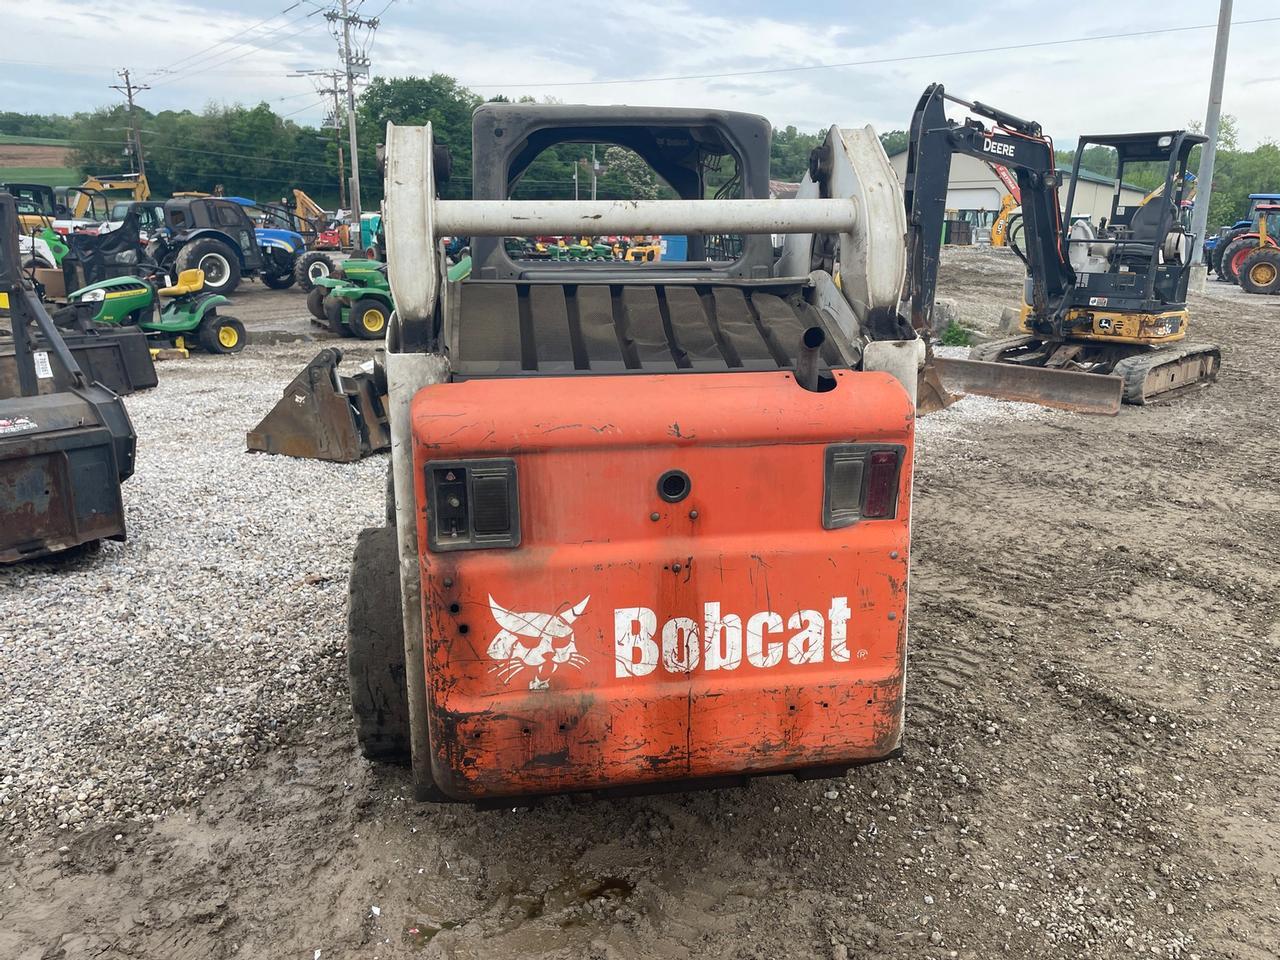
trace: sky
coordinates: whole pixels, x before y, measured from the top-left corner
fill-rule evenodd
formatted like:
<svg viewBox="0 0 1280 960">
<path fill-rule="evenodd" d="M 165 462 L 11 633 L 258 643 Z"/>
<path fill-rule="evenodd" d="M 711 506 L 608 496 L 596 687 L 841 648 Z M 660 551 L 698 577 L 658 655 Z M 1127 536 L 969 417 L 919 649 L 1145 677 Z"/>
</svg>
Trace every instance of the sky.
<svg viewBox="0 0 1280 960">
<path fill-rule="evenodd" d="M 1205 116 L 1218 5 L 1210 0 L 1077 0 L 1073 3 L 1017 2 L 773 2 L 693 3 L 671 0 L 594 4 L 536 2 L 465 4 L 412 0 L 349 0 L 361 15 L 382 20 L 367 50 L 375 75 L 450 74 L 482 95 L 553 97 L 569 103 L 687 106 L 747 110 L 802 130 L 871 124 L 878 130 L 903 129 L 927 83 L 942 81 L 950 93 L 1038 121 L 1064 146 L 1081 134 L 1180 128 Z M 10 37 L 40 37 L 39 44 L 6 46 L 0 64 L 0 110 L 51 113 L 91 110 L 118 100 L 116 70 L 129 66 L 134 79 L 150 86 L 137 101 L 149 110 L 200 109 L 210 102 L 267 103 L 298 122 L 319 124 L 327 107 L 309 79 L 288 74 L 338 66 L 337 47 L 322 12 L 337 0 L 48 0 L 3 0 Z M 1280 9 L 1272 0 L 1236 0 L 1223 110 L 1237 117 L 1242 147 L 1280 136 L 1280 67 L 1275 58 Z M 1110 40 L 1102 36 L 1167 31 Z"/>
</svg>

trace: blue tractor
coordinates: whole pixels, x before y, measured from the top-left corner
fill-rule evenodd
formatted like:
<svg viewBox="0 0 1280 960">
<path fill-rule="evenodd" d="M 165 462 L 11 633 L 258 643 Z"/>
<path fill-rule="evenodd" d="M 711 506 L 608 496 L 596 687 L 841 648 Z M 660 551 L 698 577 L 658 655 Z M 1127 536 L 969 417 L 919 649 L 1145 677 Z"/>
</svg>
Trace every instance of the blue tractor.
<svg viewBox="0 0 1280 960">
<path fill-rule="evenodd" d="M 205 271 L 204 290 L 226 296 L 237 288 L 242 278 L 259 278 L 271 289 L 285 289 L 297 283 L 305 292 L 310 290 L 316 278 L 331 274 L 334 263 L 325 253 L 307 252 L 304 239 L 277 211 L 245 198 L 195 197 L 175 197 L 164 203 L 165 230 L 147 246 L 148 257 L 173 274 L 193 268 Z"/>
<path fill-rule="evenodd" d="M 1207 236 L 1203 244 L 1203 262 L 1210 271 L 1215 272 L 1220 280 L 1233 281 L 1232 277 L 1228 276 L 1222 265 L 1222 256 L 1226 249 L 1235 239 L 1255 229 L 1258 219 L 1258 204 L 1280 204 L 1280 193 L 1249 194 L 1250 206 L 1246 217 L 1227 227 L 1220 228 L 1216 236 Z"/>
</svg>

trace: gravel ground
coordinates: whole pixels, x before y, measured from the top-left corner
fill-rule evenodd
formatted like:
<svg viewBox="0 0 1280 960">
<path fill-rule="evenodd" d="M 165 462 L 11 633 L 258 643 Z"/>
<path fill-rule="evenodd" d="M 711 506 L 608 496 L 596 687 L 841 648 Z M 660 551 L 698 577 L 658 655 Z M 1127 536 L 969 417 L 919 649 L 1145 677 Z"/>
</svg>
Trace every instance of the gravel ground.
<svg viewBox="0 0 1280 960">
<path fill-rule="evenodd" d="M 343 656 L 342 618 L 352 530 L 376 521 L 382 512 L 385 455 L 348 466 L 245 453 L 244 434 L 278 398 L 280 386 L 315 352 L 313 347 L 275 348 L 261 356 L 250 346 L 243 355 L 163 362 L 159 387 L 127 401 L 140 440 L 136 474 L 123 487 L 129 540 L 76 556 L 0 570 L 0 814 L 10 843 L 25 845 L 29 837 L 110 818 L 153 819 L 189 804 L 279 739 L 280 731 L 339 690 L 330 661 Z M 349 348 L 344 367 L 372 354 L 371 348 Z"/>
<path fill-rule="evenodd" d="M 1141 958 L 1260 960 L 1280 956 L 1280 546 L 1279 438 L 1268 400 L 1280 387 L 1273 348 L 1280 298 L 1243 298 L 1215 285 L 1191 302 L 1197 339 L 1219 338 L 1227 354 L 1220 383 L 1171 402 L 1099 419 L 969 398 L 918 424 L 905 757 L 827 781 L 759 780 L 747 789 L 588 802 L 563 797 L 531 810 L 479 811 L 411 802 L 407 773 L 359 758 L 342 687 L 343 580 L 351 538 L 380 514 L 382 463 L 342 467 L 245 456 L 241 438 L 315 346 L 284 346 L 164 366 L 160 388 L 129 403 L 143 439 L 138 475 L 126 485 L 132 539 L 92 557 L 5 574 L 0 595 L 4 810 L 14 841 L 0 851 L 0 957 L 24 960 L 253 958 L 704 958 Z M 940 284 L 968 325 L 995 324 L 1021 283 L 999 251 L 947 250 Z M 100 814 L 92 790 L 117 806 Z M 84 818 L 58 827 L 73 804 Z"/>
</svg>

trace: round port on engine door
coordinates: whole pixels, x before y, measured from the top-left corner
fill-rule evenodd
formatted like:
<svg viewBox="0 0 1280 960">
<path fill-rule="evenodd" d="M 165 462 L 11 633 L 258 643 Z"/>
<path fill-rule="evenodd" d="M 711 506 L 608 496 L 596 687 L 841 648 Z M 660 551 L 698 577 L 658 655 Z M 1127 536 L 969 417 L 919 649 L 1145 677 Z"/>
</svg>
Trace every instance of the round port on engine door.
<svg viewBox="0 0 1280 960">
<path fill-rule="evenodd" d="M 691 481 L 687 474 L 680 470 L 670 470 L 663 473 L 660 477 L 657 484 L 657 491 L 661 499 L 669 503 L 677 503 L 687 498 L 691 490 Z"/>
</svg>

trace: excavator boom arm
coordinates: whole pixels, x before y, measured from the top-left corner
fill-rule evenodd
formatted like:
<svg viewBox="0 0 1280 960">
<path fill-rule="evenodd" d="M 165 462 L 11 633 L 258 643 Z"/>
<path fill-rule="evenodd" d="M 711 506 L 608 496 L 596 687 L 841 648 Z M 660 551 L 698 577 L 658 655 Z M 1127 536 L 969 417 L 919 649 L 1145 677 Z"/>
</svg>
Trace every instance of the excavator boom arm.
<svg viewBox="0 0 1280 960">
<path fill-rule="evenodd" d="M 1022 203 L 1027 265 L 1033 281 L 1033 306 L 1039 316 L 1047 316 L 1060 302 L 1075 280 L 1065 254 L 1055 158 L 1049 139 L 1037 133 L 1003 129 L 986 130 L 979 121 L 969 120 L 960 125 L 946 119 L 944 107 L 945 93 L 942 84 L 932 84 L 918 102 L 911 125 L 904 188 L 908 225 L 907 291 L 910 300 L 912 325 L 918 330 L 929 330 L 934 298 L 952 155 L 964 154 L 1013 171 Z M 1038 130 L 1038 125 L 1019 121 L 1027 130 Z"/>
</svg>

